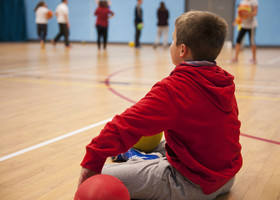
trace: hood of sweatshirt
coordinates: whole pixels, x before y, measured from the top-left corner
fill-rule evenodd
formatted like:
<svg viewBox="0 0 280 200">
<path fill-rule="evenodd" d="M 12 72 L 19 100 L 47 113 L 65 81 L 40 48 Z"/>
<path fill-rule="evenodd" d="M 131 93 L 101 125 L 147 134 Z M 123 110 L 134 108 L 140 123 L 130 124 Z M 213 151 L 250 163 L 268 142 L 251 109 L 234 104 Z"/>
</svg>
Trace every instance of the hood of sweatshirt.
<svg viewBox="0 0 280 200">
<path fill-rule="evenodd" d="M 231 112 L 233 108 L 235 101 L 234 91 L 235 92 L 234 76 L 229 73 L 216 65 L 216 62 L 200 61 L 196 61 L 194 62 L 183 62 L 178 65 L 173 71 L 171 75 L 172 76 L 183 74 L 183 78 L 185 77 L 195 85 L 196 89 L 202 93 L 217 107 L 221 110 L 225 112 Z"/>
</svg>

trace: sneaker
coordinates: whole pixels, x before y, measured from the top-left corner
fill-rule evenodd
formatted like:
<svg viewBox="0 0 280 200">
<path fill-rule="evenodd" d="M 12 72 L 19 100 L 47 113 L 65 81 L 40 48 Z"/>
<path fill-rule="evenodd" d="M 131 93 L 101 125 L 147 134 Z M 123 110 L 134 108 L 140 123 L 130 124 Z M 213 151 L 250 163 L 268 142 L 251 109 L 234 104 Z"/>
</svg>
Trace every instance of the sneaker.
<svg viewBox="0 0 280 200">
<path fill-rule="evenodd" d="M 159 153 L 151 153 L 147 154 L 136 149 L 132 148 L 130 149 L 125 153 L 124 153 L 121 155 L 124 160 L 151 160 L 160 158 L 163 156 Z"/>
<path fill-rule="evenodd" d="M 111 157 L 112 161 L 115 162 L 123 162 L 127 160 L 123 159 L 122 154 L 120 154 L 114 157 Z"/>
</svg>

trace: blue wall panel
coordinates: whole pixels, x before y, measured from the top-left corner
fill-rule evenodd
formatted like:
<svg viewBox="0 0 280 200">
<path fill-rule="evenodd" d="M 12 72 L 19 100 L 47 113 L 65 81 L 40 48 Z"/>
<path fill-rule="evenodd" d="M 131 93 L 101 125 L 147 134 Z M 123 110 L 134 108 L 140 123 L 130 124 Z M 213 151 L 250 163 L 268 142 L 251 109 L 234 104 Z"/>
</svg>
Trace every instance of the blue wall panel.
<svg viewBox="0 0 280 200">
<path fill-rule="evenodd" d="M 71 25 L 70 34 L 70 40 L 75 41 L 96 41 L 96 31 L 94 26 L 96 18 L 93 13 L 97 6 L 94 0 L 69 0 L 70 20 Z M 280 12 L 278 12 L 280 5 L 280 0 L 259 0 L 259 12 L 257 17 L 259 25 L 257 29 L 256 38 L 256 44 L 259 46 L 280 46 L 280 41 L 279 33 L 280 31 Z M 136 0 L 112 0 L 111 10 L 115 12 L 115 17 L 111 18 L 109 24 L 109 42 L 115 42 L 126 43 L 134 40 L 134 26 L 133 22 L 134 18 L 134 9 L 136 4 Z M 141 37 L 141 42 L 146 43 L 154 43 L 157 29 L 156 24 L 156 11 L 161 0 L 144 0 L 142 6 L 144 14 L 144 28 Z M 27 35 L 28 39 L 33 40 L 37 40 L 34 8 L 38 0 L 25 0 L 26 13 Z M 169 42 L 172 42 L 172 34 L 174 27 L 174 22 L 176 18 L 184 12 L 185 0 L 164 0 L 170 13 L 170 17 L 169 22 L 170 26 L 169 31 Z M 58 26 L 54 16 L 49 22 L 47 39 L 50 39 L 54 37 L 58 31 Z M 50 9 L 54 11 L 56 7 L 61 1 L 59 0 L 45 0 Z M 237 31 L 235 28 L 234 35 L 234 44 L 237 36 Z M 249 44 L 247 35 L 245 39 L 245 44 Z M 236 6 L 240 1 L 241 0 L 236 0 Z"/>
<path fill-rule="evenodd" d="M 96 18 L 93 14 L 97 6 L 94 0 L 69 0 L 69 17 L 71 26 L 70 29 L 70 40 L 75 41 L 96 41 L 96 34 L 95 24 Z M 134 11 L 136 4 L 136 0 L 112 0 L 111 10 L 115 13 L 114 17 L 109 20 L 109 42 L 115 42 L 126 43 L 134 40 Z M 157 27 L 156 24 L 157 19 L 156 16 L 156 11 L 161 0 L 144 0 L 142 5 L 144 16 L 144 26 L 141 37 L 141 42 L 146 43 L 153 43 L 155 39 Z M 172 42 L 172 34 L 174 27 L 174 22 L 176 18 L 184 12 L 184 0 L 177 0 L 173 1 L 169 0 L 165 0 L 166 6 L 169 10 L 170 14 L 169 22 L 170 26 L 169 31 L 169 42 Z M 35 16 L 33 10 L 38 1 L 30 0 L 25 0 L 26 6 L 26 18 L 28 34 L 28 39 L 33 40 L 37 39 L 36 31 Z M 58 26 L 54 17 L 49 21 L 48 28 L 48 34 L 47 39 L 50 39 L 54 37 L 58 31 Z M 49 8 L 54 11 L 56 7 L 61 1 L 59 0 L 45 0 Z"/>
</svg>

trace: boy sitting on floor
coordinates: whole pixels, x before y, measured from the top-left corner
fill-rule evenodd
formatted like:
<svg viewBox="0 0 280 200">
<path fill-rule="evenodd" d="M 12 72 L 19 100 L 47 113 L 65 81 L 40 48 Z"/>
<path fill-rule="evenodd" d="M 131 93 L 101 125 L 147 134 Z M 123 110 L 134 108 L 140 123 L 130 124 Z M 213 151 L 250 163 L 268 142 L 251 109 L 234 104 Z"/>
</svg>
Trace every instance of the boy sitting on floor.
<svg viewBox="0 0 280 200">
<path fill-rule="evenodd" d="M 229 191 L 233 184 L 236 174 L 242 166 L 241 147 L 239 142 L 240 130 L 240 122 L 238 118 L 238 109 L 234 93 L 235 91 L 234 77 L 218 66 L 215 61 L 223 46 L 227 31 L 227 25 L 224 19 L 210 12 L 196 11 L 191 11 L 181 15 L 176 21 L 173 36 L 173 41 L 170 48 L 171 58 L 175 67 L 169 76 L 155 84 L 145 97 L 121 114 L 114 117 L 111 122 L 107 123 L 99 135 L 93 139 L 87 147 L 86 154 L 81 164 L 82 168 L 79 184 L 91 176 L 101 173 L 113 175 L 121 180 L 127 187 L 132 199 L 183 200 L 207 200 Z M 132 160 L 122 163 L 107 164 L 103 167 L 107 157 L 115 156 L 128 151 L 142 136 L 152 136 L 164 130 L 166 156 L 151 160 Z"/>
</svg>

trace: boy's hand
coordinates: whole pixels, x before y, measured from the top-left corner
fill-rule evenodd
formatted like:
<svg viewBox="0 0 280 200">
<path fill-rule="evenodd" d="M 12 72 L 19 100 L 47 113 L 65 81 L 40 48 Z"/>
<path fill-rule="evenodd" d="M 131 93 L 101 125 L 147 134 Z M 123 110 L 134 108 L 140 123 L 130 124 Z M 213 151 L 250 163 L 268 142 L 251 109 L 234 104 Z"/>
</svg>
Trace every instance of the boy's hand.
<svg viewBox="0 0 280 200">
<path fill-rule="evenodd" d="M 85 168 L 82 167 L 80 176 L 78 184 L 78 188 L 79 187 L 81 183 L 85 181 L 86 179 L 90 177 L 99 174 L 97 173 L 92 170 Z"/>
</svg>

